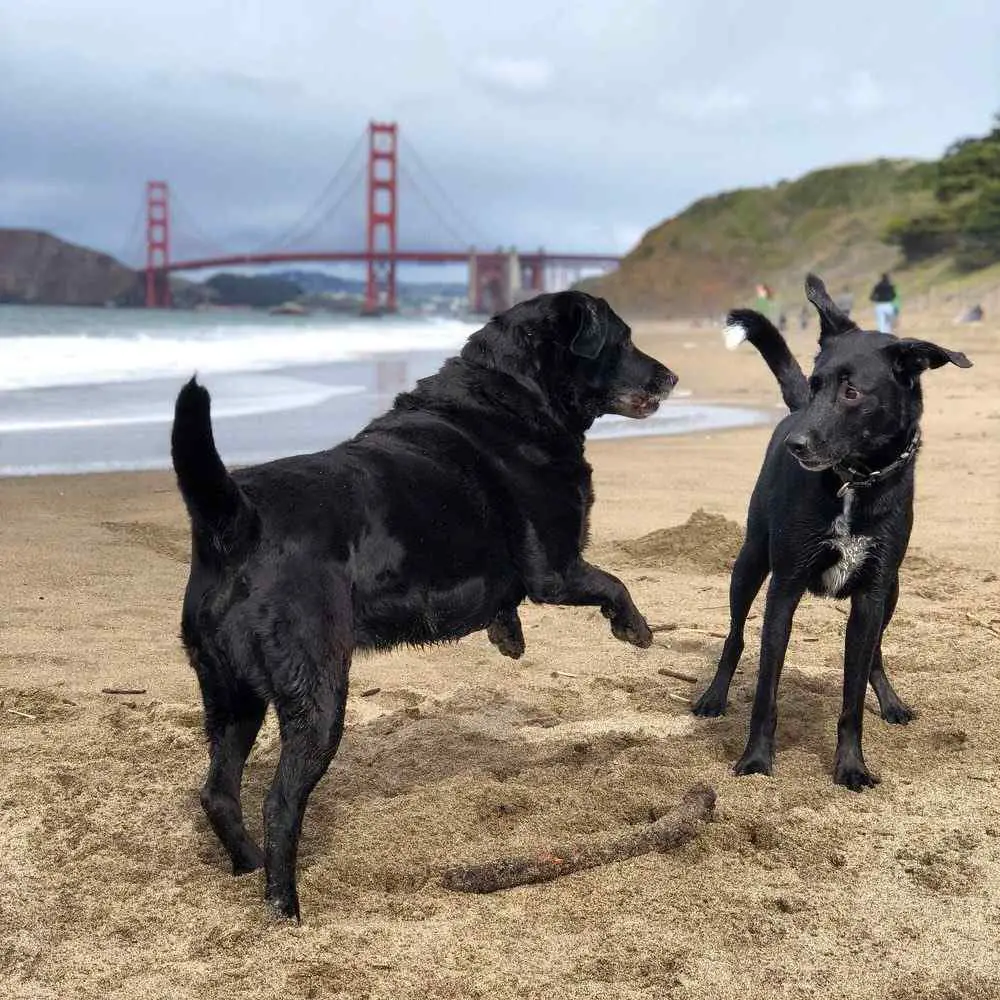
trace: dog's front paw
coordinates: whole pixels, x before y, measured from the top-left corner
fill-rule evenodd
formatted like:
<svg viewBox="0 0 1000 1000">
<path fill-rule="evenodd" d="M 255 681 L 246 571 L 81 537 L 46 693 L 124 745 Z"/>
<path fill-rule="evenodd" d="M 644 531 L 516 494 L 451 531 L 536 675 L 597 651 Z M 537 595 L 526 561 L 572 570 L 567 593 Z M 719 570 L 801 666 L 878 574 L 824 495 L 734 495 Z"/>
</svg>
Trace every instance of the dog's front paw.
<svg viewBox="0 0 1000 1000">
<path fill-rule="evenodd" d="M 900 700 L 897 699 L 886 704 L 880 711 L 881 717 L 887 722 L 891 724 L 902 725 L 906 725 L 917 717 L 916 711 Z"/>
<path fill-rule="evenodd" d="M 754 774 L 772 775 L 773 767 L 773 752 L 767 748 L 756 746 L 748 746 L 733 768 L 734 774 L 738 776 L 744 776 Z"/>
<path fill-rule="evenodd" d="M 525 642 L 520 620 L 515 616 L 512 621 L 498 618 L 487 628 L 487 636 L 489 640 L 503 655 L 515 659 L 519 659 L 525 651 Z"/>
<path fill-rule="evenodd" d="M 245 875 L 265 867 L 265 858 L 262 850 L 255 844 L 250 844 L 245 847 L 241 853 L 233 858 L 233 876 Z"/>
<path fill-rule="evenodd" d="M 273 895 L 269 893 L 266 897 L 266 902 L 270 916 L 275 919 L 282 920 L 293 920 L 301 924 L 300 908 L 297 894 L 293 891 L 290 895 L 286 893 Z"/>
<path fill-rule="evenodd" d="M 636 612 L 635 614 L 627 617 L 611 617 L 611 624 L 612 633 L 618 640 L 629 643 L 640 648 L 649 648 L 653 641 L 653 634 L 644 618 Z"/>
<path fill-rule="evenodd" d="M 862 758 L 852 755 L 837 759 L 834 771 L 834 782 L 856 792 L 860 792 L 866 788 L 873 787 L 879 783 L 880 779 L 869 771 Z"/>
<path fill-rule="evenodd" d="M 705 692 L 694 704 L 691 710 L 694 715 L 702 717 L 718 717 L 725 714 L 727 703 L 726 696 L 717 692 L 710 686 Z"/>
</svg>

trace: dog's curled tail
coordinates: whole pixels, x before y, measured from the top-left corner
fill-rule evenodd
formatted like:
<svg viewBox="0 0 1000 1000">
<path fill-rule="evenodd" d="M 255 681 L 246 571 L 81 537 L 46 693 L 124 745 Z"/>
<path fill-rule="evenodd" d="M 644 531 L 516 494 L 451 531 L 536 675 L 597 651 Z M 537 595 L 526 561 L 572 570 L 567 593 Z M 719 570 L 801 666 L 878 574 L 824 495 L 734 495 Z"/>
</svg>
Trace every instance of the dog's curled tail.
<svg viewBox="0 0 1000 1000">
<path fill-rule="evenodd" d="M 761 313 L 751 310 L 732 310 L 728 315 L 723 333 L 726 345 L 730 350 L 734 350 L 745 340 L 749 341 L 759 352 L 778 381 L 784 401 L 791 411 L 800 410 L 808 404 L 810 394 L 806 377 L 778 329 Z"/>
<path fill-rule="evenodd" d="M 231 556 L 247 546 L 257 537 L 258 517 L 251 503 L 226 469 L 216 448 L 211 422 L 211 402 L 209 392 L 193 378 L 181 390 L 176 400 L 171 442 L 171 454 L 179 488 L 191 518 L 195 545 L 202 558 L 213 560 Z"/>
</svg>

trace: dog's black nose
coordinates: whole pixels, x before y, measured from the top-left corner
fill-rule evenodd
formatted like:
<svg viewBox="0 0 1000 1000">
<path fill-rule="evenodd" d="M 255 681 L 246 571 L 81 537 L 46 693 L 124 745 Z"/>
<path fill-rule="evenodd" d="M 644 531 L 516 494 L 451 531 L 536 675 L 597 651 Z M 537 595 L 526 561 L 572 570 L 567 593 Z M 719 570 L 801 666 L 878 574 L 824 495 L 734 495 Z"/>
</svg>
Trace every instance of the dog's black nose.
<svg viewBox="0 0 1000 1000">
<path fill-rule="evenodd" d="M 803 456 L 808 452 L 809 444 L 807 436 L 803 434 L 793 434 L 788 435 L 785 442 L 786 446 L 793 456 L 799 458 Z"/>
</svg>

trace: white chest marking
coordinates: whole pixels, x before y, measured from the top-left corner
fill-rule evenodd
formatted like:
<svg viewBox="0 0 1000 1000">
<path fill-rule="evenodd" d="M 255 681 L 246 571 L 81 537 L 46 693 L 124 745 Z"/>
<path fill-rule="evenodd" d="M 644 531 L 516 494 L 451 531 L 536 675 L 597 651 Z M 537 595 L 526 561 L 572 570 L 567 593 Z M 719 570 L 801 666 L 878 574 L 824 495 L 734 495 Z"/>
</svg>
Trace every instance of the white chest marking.
<svg viewBox="0 0 1000 1000">
<path fill-rule="evenodd" d="M 844 497 L 844 504 L 842 512 L 834 521 L 832 527 L 832 536 L 827 543 L 839 553 L 838 561 L 822 573 L 822 582 L 828 596 L 834 596 L 840 592 L 861 567 L 867 555 L 871 541 L 870 537 L 851 533 L 850 517 L 854 498 L 854 490 L 846 490 Z"/>
</svg>

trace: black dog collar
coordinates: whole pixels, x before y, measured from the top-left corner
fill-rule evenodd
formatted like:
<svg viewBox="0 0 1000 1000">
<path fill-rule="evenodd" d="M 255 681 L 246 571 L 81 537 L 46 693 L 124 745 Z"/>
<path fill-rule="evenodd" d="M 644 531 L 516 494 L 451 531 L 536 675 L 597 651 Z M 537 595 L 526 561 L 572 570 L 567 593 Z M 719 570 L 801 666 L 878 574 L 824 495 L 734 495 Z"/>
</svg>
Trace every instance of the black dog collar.
<svg viewBox="0 0 1000 1000">
<path fill-rule="evenodd" d="M 846 464 L 835 466 L 834 470 L 844 481 L 837 494 L 838 498 L 842 497 L 850 490 L 865 488 L 872 486 L 884 479 L 885 477 L 903 467 L 915 457 L 922 443 L 920 430 L 918 426 L 910 443 L 900 456 L 889 465 L 879 470 L 866 474 Z"/>
</svg>

